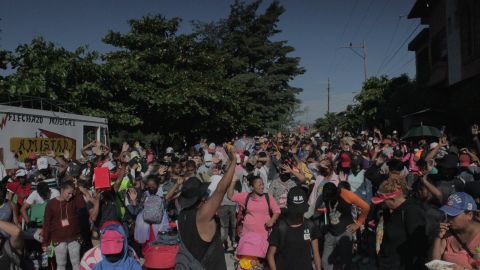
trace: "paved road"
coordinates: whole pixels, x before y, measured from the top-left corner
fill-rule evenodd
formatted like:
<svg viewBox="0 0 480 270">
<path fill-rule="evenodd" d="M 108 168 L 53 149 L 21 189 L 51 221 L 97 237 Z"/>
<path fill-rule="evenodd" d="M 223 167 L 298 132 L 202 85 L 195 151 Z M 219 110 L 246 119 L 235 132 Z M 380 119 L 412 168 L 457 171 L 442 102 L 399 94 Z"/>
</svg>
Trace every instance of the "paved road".
<svg viewBox="0 0 480 270">
<path fill-rule="evenodd" d="M 371 259 L 369 264 L 367 264 L 357 263 L 355 267 L 352 269 L 361 270 L 375 270 L 376 268 L 374 265 L 372 260 Z M 227 270 L 235 270 L 234 265 L 233 255 L 229 253 L 226 253 L 225 255 L 227 266 Z"/>
</svg>

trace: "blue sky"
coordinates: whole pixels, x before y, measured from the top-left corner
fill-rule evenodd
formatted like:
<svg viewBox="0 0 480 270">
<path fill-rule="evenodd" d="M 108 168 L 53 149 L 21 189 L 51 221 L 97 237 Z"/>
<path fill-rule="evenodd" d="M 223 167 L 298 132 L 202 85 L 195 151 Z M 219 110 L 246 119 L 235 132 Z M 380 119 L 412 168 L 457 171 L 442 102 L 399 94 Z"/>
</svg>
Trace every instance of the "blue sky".
<svg viewBox="0 0 480 270">
<path fill-rule="evenodd" d="M 280 17 L 279 28 L 283 31 L 274 38 L 286 41 L 297 50 L 291 55 L 300 57 L 302 66 L 306 69 L 306 73 L 292 81 L 292 85 L 303 88 L 303 92 L 299 96 L 307 110 L 298 120 L 313 121 L 324 114 L 327 108 L 326 82 L 329 77 L 331 81 L 331 111 L 337 112 L 343 110 L 347 104 L 351 104 L 355 92 L 360 91 L 363 80 L 363 63 L 361 58 L 348 49 L 338 48 L 347 44 L 360 45 L 365 39 L 367 51 L 367 67 L 368 75 L 384 74 L 394 76 L 405 73 L 415 77 L 415 68 L 414 53 L 407 50 L 408 38 L 412 33 L 410 40 L 421 30 L 418 20 L 407 20 L 406 16 L 416 0 L 285 0 L 280 2 L 287 11 Z M 190 20 L 213 21 L 228 16 L 230 4 L 234 1 L 220 0 L 93 0 L 78 1 L 57 0 L 0 0 L 0 48 L 12 50 L 19 44 L 30 42 L 35 36 L 42 36 L 46 39 L 71 50 L 83 45 L 88 45 L 90 49 L 104 52 L 113 49 L 100 41 L 109 29 L 124 32 L 128 30 L 127 20 L 149 14 L 161 14 L 169 18 L 178 16 L 184 20 L 180 32 L 189 32 L 191 29 Z M 264 9 L 271 1 L 265 0 L 262 5 Z"/>
</svg>

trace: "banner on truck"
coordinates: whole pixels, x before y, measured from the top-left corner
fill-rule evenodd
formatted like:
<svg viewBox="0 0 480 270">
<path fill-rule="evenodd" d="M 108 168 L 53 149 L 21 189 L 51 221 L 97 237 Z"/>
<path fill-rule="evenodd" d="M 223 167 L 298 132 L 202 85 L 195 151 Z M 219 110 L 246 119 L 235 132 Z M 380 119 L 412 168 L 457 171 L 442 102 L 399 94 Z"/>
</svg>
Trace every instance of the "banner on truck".
<svg viewBox="0 0 480 270">
<path fill-rule="evenodd" d="M 54 151 L 56 156 L 63 155 L 64 150 L 68 150 L 72 154 L 74 154 L 76 149 L 76 140 L 69 138 L 26 138 L 14 137 L 10 139 L 10 152 L 16 153 L 18 161 L 23 161 L 27 158 L 33 153 L 44 155 L 50 150 Z"/>
</svg>

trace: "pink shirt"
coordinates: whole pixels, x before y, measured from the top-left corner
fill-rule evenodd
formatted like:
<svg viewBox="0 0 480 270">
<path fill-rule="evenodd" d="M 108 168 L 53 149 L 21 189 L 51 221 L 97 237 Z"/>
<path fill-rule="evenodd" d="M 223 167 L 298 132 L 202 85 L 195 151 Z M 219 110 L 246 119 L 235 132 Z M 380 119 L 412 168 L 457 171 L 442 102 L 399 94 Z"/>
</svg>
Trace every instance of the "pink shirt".
<svg viewBox="0 0 480 270">
<path fill-rule="evenodd" d="M 460 266 L 470 268 L 475 268 L 477 263 L 471 258 L 465 250 L 461 248 L 460 250 L 455 246 L 451 245 L 455 238 L 453 235 L 447 238 L 446 248 L 442 257 L 442 259 L 449 262 L 454 263 Z M 468 247 L 473 254 L 477 254 L 476 248 L 480 246 L 480 233 L 468 244 Z"/>
<path fill-rule="evenodd" d="M 267 202 L 265 196 L 260 196 L 252 195 L 249 200 L 245 218 L 243 224 L 243 229 L 241 233 L 242 235 L 247 232 L 255 232 L 260 234 L 267 240 L 269 231 L 266 230 L 265 224 L 270 218 Z M 245 206 L 246 198 L 249 193 L 245 192 L 235 193 L 231 199 L 231 201 L 239 203 L 243 207 Z M 274 198 L 270 195 L 269 197 L 270 201 L 270 205 L 271 209 L 274 214 L 280 214 L 280 209 Z"/>
</svg>

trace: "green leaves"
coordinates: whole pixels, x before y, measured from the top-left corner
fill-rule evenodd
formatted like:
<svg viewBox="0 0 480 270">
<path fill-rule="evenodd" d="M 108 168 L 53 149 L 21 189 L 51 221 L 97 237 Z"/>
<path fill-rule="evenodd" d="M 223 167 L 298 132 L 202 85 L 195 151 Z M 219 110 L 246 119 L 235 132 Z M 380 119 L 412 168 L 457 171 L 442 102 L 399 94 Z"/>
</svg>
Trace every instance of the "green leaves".
<svg viewBox="0 0 480 270">
<path fill-rule="evenodd" d="M 15 73 L 0 79 L 0 88 L 7 89 L 9 97 L 38 96 L 71 104 L 70 111 L 108 118 L 112 129 L 157 134 L 161 137 L 174 137 L 191 142 L 202 136 L 220 140 L 245 131 L 256 132 L 277 130 L 289 124 L 299 103 L 295 96 L 302 90 L 289 85 L 290 80 L 305 71 L 299 65 L 299 59 L 287 55 L 295 50 L 284 41 L 271 41 L 272 36 L 280 32 L 276 25 L 285 8 L 276 2 L 271 3 L 264 12 L 259 14 L 260 0 L 247 4 L 238 1 L 233 4 L 228 18 L 209 23 L 194 23 L 195 31 L 189 34 L 178 34 L 181 18 L 168 19 L 160 15 L 149 15 L 129 21 L 130 29 L 126 34 L 110 30 L 102 40 L 116 49 L 103 54 L 80 47 L 72 52 L 38 37 L 28 44 L 19 45 L 14 53 L 0 51 L 0 68 L 5 68 L 5 62 L 12 66 Z M 7 94 L 0 94 L 0 99 L 6 99 Z"/>
</svg>

